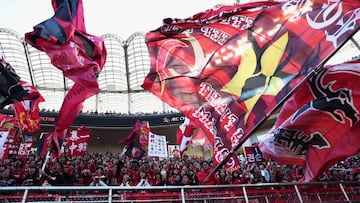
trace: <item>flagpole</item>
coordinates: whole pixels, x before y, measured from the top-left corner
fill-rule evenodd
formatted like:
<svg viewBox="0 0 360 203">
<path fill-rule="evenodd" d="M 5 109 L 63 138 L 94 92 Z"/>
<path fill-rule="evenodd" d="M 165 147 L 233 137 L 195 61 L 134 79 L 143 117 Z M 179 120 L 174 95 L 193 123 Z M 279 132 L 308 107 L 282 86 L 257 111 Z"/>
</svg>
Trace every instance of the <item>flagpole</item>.
<svg viewBox="0 0 360 203">
<path fill-rule="evenodd" d="M 50 149 L 49 151 L 47 151 L 44 162 L 42 166 L 41 170 L 44 171 L 46 166 L 51 154 L 51 153 Z M 39 178 L 43 177 L 42 176 L 41 172 L 39 175 Z"/>
<path fill-rule="evenodd" d="M 283 99 L 276 105 L 274 107 L 270 112 L 269 110 L 269 115 L 265 117 L 249 131 L 248 135 L 250 134 L 263 123 L 266 119 L 267 118 L 291 96 L 293 92 L 294 92 L 304 83 L 312 76 L 317 74 L 319 69 L 322 68 L 329 59 L 336 54 L 337 51 L 339 50 L 350 40 L 352 41 L 353 37 L 359 30 L 354 33 L 346 40 L 335 49 L 325 58 L 312 70 L 304 77 L 304 79 L 299 82 L 296 87 L 293 88 Z M 249 137 L 250 136 L 242 136 L 244 137 L 240 138 L 236 146 L 234 146 L 231 150 L 225 157 L 209 174 L 204 180 L 204 183 L 208 181 L 213 174 L 219 170 L 242 145 Z"/>
</svg>

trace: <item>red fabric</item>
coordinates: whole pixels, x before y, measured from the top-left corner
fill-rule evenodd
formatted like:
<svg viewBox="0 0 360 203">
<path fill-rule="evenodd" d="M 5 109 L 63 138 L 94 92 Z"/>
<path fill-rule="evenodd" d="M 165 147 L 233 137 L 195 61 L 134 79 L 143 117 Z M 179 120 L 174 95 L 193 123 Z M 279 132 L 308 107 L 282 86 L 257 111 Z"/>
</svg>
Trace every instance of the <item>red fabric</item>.
<svg viewBox="0 0 360 203">
<path fill-rule="evenodd" d="M 8 117 L 8 115 L 2 114 L 0 114 L 0 127 L 2 127 L 5 123 Z"/>
<path fill-rule="evenodd" d="M 21 143 L 18 151 L 17 158 L 21 158 L 24 159 L 28 157 L 31 153 L 31 149 L 33 144 L 32 140 L 31 142 L 23 142 Z"/>
<path fill-rule="evenodd" d="M 103 39 L 100 37 L 91 35 L 86 33 L 84 21 L 82 0 L 67 1 L 63 0 L 53 0 L 52 3 L 54 9 L 55 15 L 51 18 L 35 26 L 33 31 L 25 34 L 25 38 L 28 43 L 40 50 L 44 51 L 50 58 L 52 64 L 63 72 L 64 76 L 74 81 L 74 85 L 70 89 L 65 97 L 59 112 L 59 116 L 53 133 L 54 141 L 57 144 L 57 138 L 64 140 L 67 130 L 79 113 L 82 108 L 83 102 L 88 98 L 98 93 L 99 89 L 96 78 L 101 71 L 105 63 L 106 57 L 106 51 Z"/>
<path fill-rule="evenodd" d="M 331 166 L 349 156 L 355 155 L 360 152 L 360 141 L 359 137 L 360 129 L 360 123 L 358 122 L 360 117 L 360 87 L 356 85 L 360 78 L 360 60 L 355 63 L 349 63 L 333 66 L 325 67 L 316 75 L 310 78 L 308 82 L 303 84 L 284 105 L 273 128 L 268 134 L 265 139 L 261 141 L 259 146 L 262 152 L 275 160 L 281 164 L 295 164 L 300 165 L 305 168 L 305 175 L 301 181 L 313 181 Z"/>
<path fill-rule="evenodd" d="M 146 147 L 148 146 L 148 142 L 150 129 L 149 122 L 147 121 L 142 121 L 141 129 L 140 131 L 139 138 L 139 142 L 142 146 L 146 146 Z"/>
<path fill-rule="evenodd" d="M 191 143 L 192 147 L 194 147 L 201 146 L 205 152 L 211 150 L 213 145 L 211 143 L 208 139 L 204 133 L 202 129 L 199 129 L 193 138 L 192 137 Z"/>
<path fill-rule="evenodd" d="M 216 181 L 215 174 L 214 174 L 211 176 L 209 178 L 206 183 L 205 180 L 209 175 L 212 171 L 211 167 L 210 169 L 206 170 L 204 169 L 200 169 L 198 173 L 197 174 L 199 183 L 203 185 L 215 185 L 216 183 Z"/>
<path fill-rule="evenodd" d="M 129 157 L 138 160 L 142 158 L 142 157 L 145 153 L 145 151 L 139 140 L 139 136 L 141 132 L 141 127 L 142 125 L 140 121 L 138 119 L 135 123 L 133 128 L 131 132 L 128 136 L 129 137 L 124 138 L 119 141 L 119 144 L 122 144 L 126 146 L 127 147 L 126 150 L 125 154 Z"/>
<path fill-rule="evenodd" d="M 67 140 L 68 155 L 69 157 L 80 156 L 85 156 L 85 155 L 87 148 L 89 139 L 92 132 L 91 130 L 80 129 L 78 130 L 74 130 L 70 131 L 69 136 Z"/>
<path fill-rule="evenodd" d="M 129 145 L 137 138 L 140 133 L 141 129 L 141 123 L 138 119 L 135 123 L 133 128 L 129 135 L 125 138 L 121 139 L 118 144 Z"/>
<path fill-rule="evenodd" d="M 38 149 L 38 155 L 42 158 L 44 158 L 45 157 L 47 152 L 51 147 L 51 142 L 52 138 L 50 134 L 48 133 L 41 133 L 40 138 L 40 143 Z"/>
<path fill-rule="evenodd" d="M 181 157 L 185 150 L 186 151 L 188 145 L 192 138 L 192 136 L 197 127 L 195 123 L 189 119 L 187 118 L 185 118 L 184 123 L 180 125 L 176 133 L 176 139 L 178 144 L 179 144 L 180 155 Z"/>
<path fill-rule="evenodd" d="M 34 132 L 40 129 L 40 123 L 41 119 L 39 115 L 39 104 L 40 102 L 44 102 L 45 100 L 36 88 L 24 81 L 20 81 L 24 89 L 27 90 L 28 94 L 24 99 L 24 101 L 20 101 L 13 104 L 15 114 L 19 123 L 19 126 L 22 131 Z"/>
<path fill-rule="evenodd" d="M 248 139 L 254 129 L 269 116 L 298 83 L 316 67 L 320 65 L 351 36 L 360 28 L 360 19 L 354 17 L 360 5 L 359 1 L 346 0 L 337 2 L 324 0 L 314 0 L 305 3 L 286 1 L 269 7 L 247 10 L 247 4 L 228 7 L 221 7 L 210 11 L 207 18 L 197 18 L 196 14 L 193 19 L 165 22 L 165 25 L 154 31 L 147 33 L 146 40 L 151 59 L 151 68 L 142 86 L 171 106 L 177 109 L 203 129 L 210 140 L 214 140 L 214 164 L 221 163 L 232 150 L 240 145 Z M 235 22 L 231 23 L 234 19 L 241 19 L 249 24 L 238 29 Z"/>
</svg>

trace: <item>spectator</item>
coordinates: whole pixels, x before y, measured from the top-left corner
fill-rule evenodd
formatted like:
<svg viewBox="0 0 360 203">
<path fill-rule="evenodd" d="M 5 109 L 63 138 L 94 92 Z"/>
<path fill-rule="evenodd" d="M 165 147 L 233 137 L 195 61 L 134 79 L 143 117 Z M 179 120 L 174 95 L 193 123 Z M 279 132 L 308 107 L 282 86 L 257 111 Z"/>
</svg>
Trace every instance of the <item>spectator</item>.
<svg viewBox="0 0 360 203">
<path fill-rule="evenodd" d="M 15 179 L 13 177 L 10 169 L 4 169 L 4 170 L 1 174 L 0 186 L 15 186 L 16 184 Z"/>
<path fill-rule="evenodd" d="M 253 179 L 252 183 L 265 183 L 267 182 L 265 177 L 263 176 L 259 167 L 255 167 L 253 170 Z"/>
<path fill-rule="evenodd" d="M 208 176 L 209 176 L 212 171 L 211 167 L 210 169 L 210 165 L 207 161 L 203 161 L 201 165 L 201 168 L 197 175 L 199 183 L 199 184 L 206 185 L 215 185 L 216 183 L 215 175 L 214 174 L 209 177 Z M 208 180 L 205 179 L 208 177 L 208 179 Z"/>
<path fill-rule="evenodd" d="M 261 170 L 261 175 L 264 176 L 266 182 L 270 182 L 270 175 L 269 170 L 265 167 L 264 163 L 260 163 L 259 166 L 260 172 Z"/>
<path fill-rule="evenodd" d="M 37 168 L 33 166 L 31 166 L 28 170 L 23 182 L 22 185 L 27 186 L 36 186 L 40 185 L 40 181 L 39 172 L 38 168 Z"/>
<path fill-rule="evenodd" d="M 243 184 L 243 182 L 241 180 L 240 174 L 238 170 L 236 170 L 232 172 L 231 180 L 231 184 Z"/>
<path fill-rule="evenodd" d="M 124 174 L 121 182 L 119 185 L 119 186 L 128 187 L 132 186 L 131 179 L 131 178 L 128 174 Z"/>
<path fill-rule="evenodd" d="M 42 176 L 50 185 L 55 186 L 60 186 L 64 185 L 64 181 L 63 166 L 60 162 L 55 162 L 53 166 L 53 168 L 51 172 L 48 168 L 45 168 L 45 170 L 40 170 L 40 173 Z"/>
<path fill-rule="evenodd" d="M 231 184 L 231 180 L 225 168 L 221 169 L 217 172 L 216 181 L 217 179 L 216 183 L 220 185 L 222 185 Z"/>
<path fill-rule="evenodd" d="M 147 173 L 145 172 L 147 171 L 140 170 L 139 173 L 139 180 L 136 185 L 138 187 L 147 187 L 151 186 L 151 184 Z"/>
<path fill-rule="evenodd" d="M 15 164 L 12 170 L 12 174 L 14 179 L 15 179 L 15 184 L 17 185 L 21 185 L 23 182 L 26 175 L 26 172 L 24 166 L 24 162 L 20 159 L 19 159 L 15 161 Z"/>
<path fill-rule="evenodd" d="M 89 186 L 106 186 L 108 185 L 104 182 L 105 176 L 103 175 L 104 176 L 99 176 L 95 175 L 92 182 L 91 182 Z"/>
<path fill-rule="evenodd" d="M 187 185 L 192 185 L 192 183 L 189 176 L 187 175 L 189 174 L 183 174 L 181 178 L 181 184 L 179 184 L 184 186 Z"/>
</svg>

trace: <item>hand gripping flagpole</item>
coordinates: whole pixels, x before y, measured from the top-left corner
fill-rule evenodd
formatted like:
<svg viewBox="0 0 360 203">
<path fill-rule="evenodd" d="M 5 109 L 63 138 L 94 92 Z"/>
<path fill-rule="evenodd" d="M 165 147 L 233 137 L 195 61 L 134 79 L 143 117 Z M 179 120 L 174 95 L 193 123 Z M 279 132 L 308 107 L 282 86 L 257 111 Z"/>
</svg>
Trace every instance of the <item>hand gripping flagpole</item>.
<svg viewBox="0 0 360 203">
<path fill-rule="evenodd" d="M 48 161 L 51 155 L 51 150 L 48 150 L 46 154 L 44 162 L 42 166 L 41 170 L 44 171 Z M 39 175 L 39 178 L 43 177 L 42 176 L 41 172 Z"/>
<path fill-rule="evenodd" d="M 236 146 L 234 146 L 231 150 L 217 166 L 210 172 L 206 178 L 205 178 L 203 183 L 206 183 L 210 178 L 212 176 L 222 167 L 225 165 L 230 158 L 242 145 L 249 137 L 249 135 L 263 123 L 266 119 L 267 118 L 291 96 L 299 87 L 311 77 L 314 75 L 318 74 L 319 69 L 322 68 L 329 59 L 336 54 L 337 51 L 339 50 L 350 40 L 354 43 L 353 37 L 359 30 L 355 32 L 346 40 L 345 40 L 325 58 L 309 73 L 307 74 L 303 80 L 298 83 L 296 87 L 295 87 L 276 105 L 270 110 L 267 116 L 263 117 L 261 121 L 257 123 L 255 127 L 250 131 L 249 132 L 247 136 L 244 136 L 240 138 Z"/>
</svg>

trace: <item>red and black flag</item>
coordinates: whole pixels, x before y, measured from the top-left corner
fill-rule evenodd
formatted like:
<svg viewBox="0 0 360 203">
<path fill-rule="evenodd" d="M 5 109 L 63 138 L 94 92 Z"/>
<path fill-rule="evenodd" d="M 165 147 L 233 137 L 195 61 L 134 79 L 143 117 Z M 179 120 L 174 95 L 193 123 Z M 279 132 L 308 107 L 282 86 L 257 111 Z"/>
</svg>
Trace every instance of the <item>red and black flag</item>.
<svg viewBox="0 0 360 203">
<path fill-rule="evenodd" d="M 337 65 L 325 67 L 299 87 L 295 93 L 286 101 L 281 110 L 273 128 L 260 143 L 260 150 L 267 156 L 275 160 L 280 164 L 294 164 L 302 166 L 305 170 L 304 176 L 301 181 L 313 181 L 331 166 L 348 157 L 356 154 L 360 152 L 360 140 L 359 136 L 360 130 L 360 87 L 356 85 L 360 78 L 360 61 L 356 61 Z"/>
<path fill-rule="evenodd" d="M 140 159 L 144 156 L 146 152 L 143 147 L 140 143 L 140 136 L 142 129 L 142 123 L 138 120 L 137 120 L 132 130 L 128 136 L 127 137 L 120 140 L 119 143 L 120 144 L 124 145 L 126 149 L 125 154 L 130 158 L 139 160 Z"/>
<path fill-rule="evenodd" d="M 63 101 L 55 128 L 52 134 L 62 140 L 64 140 L 67 130 L 76 118 L 82 108 L 83 102 L 88 98 L 98 93 L 99 91 L 97 80 L 98 75 L 101 71 L 105 63 L 106 57 L 106 50 L 103 39 L 97 36 L 91 35 L 86 32 L 84 21 L 83 3 L 82 0 L 75 0 L 71 1 L 63 0 L 52 0 L 52 4 L 55 13 L 53 17 L 35 26 L 33 31 L 25 34 L 25 38 L 26 42 L 38 49 L 45 52 L 50 58 L 52 64 L 63 72 L 64 76 L 74 81 L 74 84 L 67 93 Z"/>
<path fill-rule="evenodd" d="M 27 90 L 24 89 L 20 82 L 20 78 L 16 73 L 12 66 L 8 63 L 6 61 L 4 56 L 3 56 L 0 51 L 0 109 L 2 109 L 6 106 L 23 100 L 28 94 Z"/>
<path fill-rule="evenodd" d="M 321 67 L 326 60 L 359 29 L 360 25 L 358 17 L 360 2 L 349 0 L 338 1 L 316 0 L 309 0 L 299 1 L 291 0 L 285 2 L 277 3 L 271 6 L 261 2 L 248 9 L 249 4 L 222 7 L 211 10 L 213 15 L 206 18 L 197 18 L 197 14 L 192 19 L 195 23 L 191 25 L 186 24 L 188 19 L 181 21 L 165 21 L 165 25 L 154 31 L 147 33 L 146 41 L 151 58 L 151 68 L 142 86 L 171 106 L 178 109 L 187 117 L 195 122 L 203 129 L 207 136 L 214 140 L 214 164 L 220 163 L 249 137 L 254 129 L 271 114 L 274 110 L 313 69 Z M 240 28 L 237 22 L 248 22 Z M 217 18 L 217 27 L 211 23 Z M 230 168 L 231 160 L 226 160 Z M 216 9 L 221 11 L 217 16 Z"/>
<path fill-rule="evenodd" d="M 34 132 L 40 129 L 40 123 L 41 119 L 39 115 L 39 103 L 44 102 L 45 100 L 37 89 L 31 85 L 24 81 L 20 81 L 25 90 L 27 90 L 28 94 L 28 95 L 24 97 L 24 101 L 20 101 L 13 104 L 15 114 L 19 124 L 20 129 L 23 131 L 25 130 L 29 132 Z"/>
</svg>

